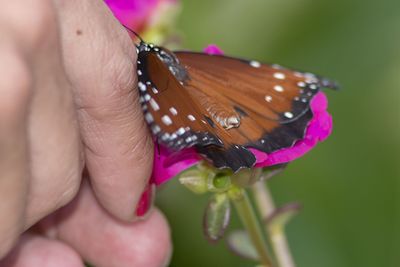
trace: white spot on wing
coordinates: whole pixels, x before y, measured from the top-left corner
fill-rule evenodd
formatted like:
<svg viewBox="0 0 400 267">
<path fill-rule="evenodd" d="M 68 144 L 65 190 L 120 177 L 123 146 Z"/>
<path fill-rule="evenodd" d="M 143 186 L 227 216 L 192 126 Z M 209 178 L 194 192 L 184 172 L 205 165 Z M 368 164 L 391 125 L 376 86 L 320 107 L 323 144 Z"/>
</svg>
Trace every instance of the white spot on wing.
<svg viewBox="0 0 400 267">
<path fill-rule="evenodd" d="M 185 129 L 182 127 L 178 129 L 177 132 L 178 135 L 183 135 L 185 133 Z"/>
<path fill-rule="evenodd" d="M 259 68 L 261 66 L 260 62 L 252 60 L 252 61 L 249 62 L 250 65 L 255 68 Z"/>
<path fill-rule="evenodd" d="M 283 87 L 279 85 L 275 85 L 274 88 L 275 91 L 279 92 L 283 92 L 284 90 L 284 88 Z"/>
<path fill-rule="evenodd" d="M 155 98 L 151 98 L 149 102 L 154 111 L 158 111 L 160 108 L 158 104 L 154 99 Z"/>
<path fill-rule="evenodd" d="M 192 115 L 190 114 L 187 116 L 190 121 L 194 121 L 197 119 Z"/>
<path fill-rule="evenodd" d="M 273 74 L 274 78 L 282 80 L 286 78 L 285 74 L 284 74 L 280 72 L 276 72 Z"/>
<path fill-rule="evenodd" d="M 305 82 L 301 81 L 300 80 L 297 84 L 298 86 L 303 88 L 304 87 L 306 86 Z"/>
<path fill-rule="evenodd" d="M 172 120 L 171 119 L 168 115 L 163 115 L 161 119 L 164 124 L 168 126 L 172 124 Z"/>
<path fill-rule="evenodd" d="M 169 108 L 169 112 L 170 111 L 172 115 L 176 116 L 178 114 L 177 110 L 173 107 L 170 107 L 172 108 Z"/>
<path fill-rule="evenodd" d="M 139 81 L 138 86 L 140 90 L 140 91 L 145 92 L 147 89 L 146 85 L 141 82 L 140 83 Z"/>
<path fill-rule="evenodd" d="M 266 97 L 265 95 L 265 99 L 267 102 L 271 102 L 272 101 L 272 97 L 268 95 Z"/>
<path fill-rule="evenodd" d="M 145 114 L 145 119 L 147 123 L 152 123 L 154 120 L 152 115 L 148 112 L 146 113 Z"/>
<path fill-rule="evenodd" d="M 139 69 L 138 71 L 137 69 L 137 73 L 140 77 L 142 75 L 142 71 Z"/>
<path fill-rule="evenodd" d="M 294 114 L 293 116 L 293 113 L 289 112 L 285 112 L 284 115 L 285 117 L 290 119 L 293 118 Z"/>
</svg>

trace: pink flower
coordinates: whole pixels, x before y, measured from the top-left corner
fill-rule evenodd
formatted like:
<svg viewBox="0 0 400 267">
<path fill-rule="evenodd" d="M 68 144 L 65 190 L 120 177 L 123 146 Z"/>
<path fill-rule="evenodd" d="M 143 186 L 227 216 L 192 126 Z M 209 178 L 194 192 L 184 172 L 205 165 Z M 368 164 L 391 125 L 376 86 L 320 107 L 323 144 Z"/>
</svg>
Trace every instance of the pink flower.
<svg viewBox="0 0 400 267">
<path fill-rule="evenodd" d="M 197 153 L 194 148 L 185 149 L 181 151 L 175 152 L 170 151 L 169 149 L 161 145 L 155 144 L 153 171 L 151 180 L 157 185 L 161 184 L 165 182 L 174 177 L 182 171 L 195 165 L 200 161 L 201 161 L 201 157 Z"/>
<path fill-rule="evenodd" d="M 332 118 L 327 111 L 328 103 L 327 98 L 323 92 L 320 92 L 315 95 L 310 104 L 313 113 L 313 117 L 306 130 L 305 137 L 295 143 L 292 147 L 279 150 L 269 154 L 252 148 L 248 149 L 256 156 L 256 162 L 255 167 L 266 167 L 278 164 L 290 162 L 302 156 L 313 148 L 317 143 L 325 140 L 330 134 L 332 130 Z M 169 180 L 181 172 L 198 163 L 201 159 L 193 148 L 173 153 L 166 148 L 156 145 L 155 150 L 154 164 L 152 178 L 152 182 L 159 185 Z M 209 45 L 204 51 L 210 54 L 223 54 L 223 51 L 215 45 Z"/>
<path fill-rule="evenodd" d="M 119 21 L 126 26 L 133 30 L 137 32 L 141 32 L 145 30 L 149 23 L 154 24 L 154 20 L 156 20 L 159 15 L 157 11 L 164 8 L 165 5 L 176 5 L 178 0 L 105 0 L 105 2 L 109 7 Z"/>
<path fill-rule="evenodd" d="M 210 55 L 222 55 L 224 54 L 223 50 L 220 49 L 217 45 L 213 44 L 209 45 L 204 49 L 204 52 Z"/>
</svg>

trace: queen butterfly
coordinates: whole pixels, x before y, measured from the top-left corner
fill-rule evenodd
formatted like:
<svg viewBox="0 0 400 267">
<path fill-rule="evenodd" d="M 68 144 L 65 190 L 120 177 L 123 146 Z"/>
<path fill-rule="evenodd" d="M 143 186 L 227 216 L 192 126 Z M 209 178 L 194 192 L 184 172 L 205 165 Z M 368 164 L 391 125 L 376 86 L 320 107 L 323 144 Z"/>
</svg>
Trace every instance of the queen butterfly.
<svg viewBox="0 0 400 267">
<path fill-rule="evenodd" d="M 144 42 L 139 36 L 140 43 L 136 45 L 138 56 L 137 63 L 138 85 L 144 117 L 152 133 L 162 145 L 175 150 L 180 150 L 194 146 L 198 152 L 219 168 L 229 168 L 234 171 L 255 165 L 256 158 L 247 148 L 254 148 L 267 153 L 292 146 L 295 141 L 303 138 L 308 124 L 313 115 L 310 109 L 310 101 L 321 87 L 338 88 L 334 82 L 310 73 L 295 71 L 276 65 L 261 64 L 257 61 L 240 59 L 226 56 L 184 51 L 171 52 L 165 48 Z"/>
</svg>

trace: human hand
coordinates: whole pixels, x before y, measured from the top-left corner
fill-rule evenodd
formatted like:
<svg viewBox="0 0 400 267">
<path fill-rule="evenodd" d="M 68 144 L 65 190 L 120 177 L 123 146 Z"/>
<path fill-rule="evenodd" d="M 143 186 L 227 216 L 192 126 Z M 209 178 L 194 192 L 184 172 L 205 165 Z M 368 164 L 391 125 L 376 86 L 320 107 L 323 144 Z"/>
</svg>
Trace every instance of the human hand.
<svg viewBox="0 0 400 267">
<path fill-rule="evenodd" d="M 31 259 L 53 248 L 55 242 L 70 250 L 59 250 L 69 255 L 80 255 L 98 266 L 133 266 L 140 252 L 140 263 L 146 262 L 146 266 L 159 266 L 165 262 L 170 252 L 170 244 L 166 222 L 157 211 L 145 222 L 125 224 L 111 217 L 108 213 L 121 220 L 130 221 L 134 219 L 136 205 L 150 175 L 152 158 L 152 141 L 147 131 L 137 99 L 135 67 L 136 56 L 134 47 L 128 36 L 101 1 L 92 0 L 78 1 L 52 1 L 35 0 L 28 3 L 24 1 L 7 2 L 0 11 L 0 29 L 2 38 L 0 44 L 0 86 L 2 93 L 0 101 L 0 219 L 0 258 L 6 254 L 16 242 L 20 234 L 41 219 L 71 201 L 76 195 L 80 185 L 82 168 L 86 165 L 90 174 L 91 188 L 86 184 L 74 202 L 47 220 L 41 231 L 65 243 L 31 234 L 22 238 L 18 247 L 31 246 L 42 249 L 30 255 Z M 1 264 L 10 264 L 10 258 L 19 260 L 28 259 L 27 250 L 21 249 L 19 254 L 14 252 Z M 157 227 L 140 235 L 137 229 L 149 229 L 150 225 Z M 153 251 L 150 255 L 134 249 L 135 245 L 143 250 Z M 124 253 L 130 257 L 119 257 L 118 252 Z M 125 240 L 113 244 L 110 240 Z M 156 258 L 153 252 L 156 248 L 159 254 Z M 107 233 L 101 230 L 106 225 Z M 106 211 L 97 205 L 97 201 Z M 96 245 L 96 239 L 102 241 Z"/>
</svg>

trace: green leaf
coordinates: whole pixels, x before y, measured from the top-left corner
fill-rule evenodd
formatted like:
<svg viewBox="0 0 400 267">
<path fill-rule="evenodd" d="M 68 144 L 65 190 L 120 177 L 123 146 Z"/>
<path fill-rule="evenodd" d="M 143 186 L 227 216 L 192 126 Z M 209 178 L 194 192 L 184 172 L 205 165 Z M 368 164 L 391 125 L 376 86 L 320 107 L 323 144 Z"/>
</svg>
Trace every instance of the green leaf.
<svg viewBox="0 0 400 267">
<path fill-rule="evenodd" d="M 255 261 L 259 261 L 259 258 L 257 252 L 252 243 L 246 231 L 242 230 L 236 230 L 229 234 L 226 241 L 230 250 L 241 257 L 248 259 L 250 259 Z"/>
<path fill-rule="evenodd" d="M 204 233 L 207 239 L 211 242 L 215 242 L 222 238 L 230 220 L 230 202 L 228 197 L 226 193 L 220 194 L 222 193 L 218 193 L 213 195 L 210 199 L 208 204 L 206 208 L 203 220 L 203 227 Z"/>
</svg>

